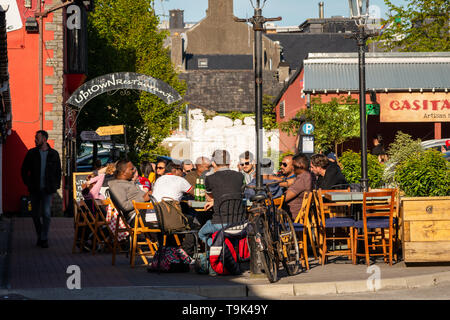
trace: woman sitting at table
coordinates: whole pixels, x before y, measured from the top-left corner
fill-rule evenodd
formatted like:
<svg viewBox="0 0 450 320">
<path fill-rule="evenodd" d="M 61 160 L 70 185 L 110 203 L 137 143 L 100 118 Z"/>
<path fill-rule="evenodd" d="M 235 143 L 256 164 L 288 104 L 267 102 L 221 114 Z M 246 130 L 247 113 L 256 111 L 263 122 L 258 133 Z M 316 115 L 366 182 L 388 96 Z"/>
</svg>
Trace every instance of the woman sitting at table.
<svg viewBox="0 0 450 320">
<path fill-rule="evenodd" d="M 309 171 L 309 162 L 305 154 L 301 153 L 297 153 L 292 159 L 294 170 L 296 177 L 293 183 L 287 190 L 285 196 L 285 202 L 288 206 L 293 220 L 297 217 L 302 205 L 303 197 L 304 192 L 310 192 L 312 189 L 312 177 Z"/>
</svg>

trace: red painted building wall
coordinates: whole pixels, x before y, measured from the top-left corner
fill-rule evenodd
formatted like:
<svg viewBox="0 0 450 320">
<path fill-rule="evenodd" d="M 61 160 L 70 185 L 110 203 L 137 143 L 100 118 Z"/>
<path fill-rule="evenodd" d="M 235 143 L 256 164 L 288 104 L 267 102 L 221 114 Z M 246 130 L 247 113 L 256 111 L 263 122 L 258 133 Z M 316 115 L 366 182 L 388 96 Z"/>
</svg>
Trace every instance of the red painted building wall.
<svg viewBox="0 0 450 320">
<path fill-rule="evenodd" d="M 24 0 L 17 1 L 23 24 L 22 29 L 13 31 L 7 33 L 12 116 L 12 132 L 6 142 L 3 157 L 3 196 L 3 208 L 5 212 L 15 212 L 20 210 L 20 196 L 29 194 L 21 178 L 20 169 L 27 150 L 34 147 L 34 140 L 35 132 L 40 129 L 39 112 L 39 81 L 38 77 L 39 55 L 39 33 L 28 33 L 25 29 L 25 21 L 27 17 L 33 16 L 36 9 L 37 1 L 32 1 L 32 8 L 24 11 Z M 43 78 L 53 75 L 53 69 L 44 62 L 53 57 L 53 50 L 44 47 L 43 56 L 44 63 Z M 54 32 L 44 27 L 43 38 L 45 42 L 54 38 Z M 43 129 L 49 131 L 53 129 L 53 121 L 45 120 L 43 124 Z M 43 84 L 44 96 L 53 92 L 53 86 Z M 52 104 L 46 103 L 44 98 L 43 112 L 52 111 Z M 53 14 L 49 14 L 44 20 L 44 24 L 53 21 Z M 49 144 L 54 148 L 54 141 L 49 139 Z M 46 1 L 46 5 L 52 4 L 52 1 Z"/>
<path fill-rule="evenodd" d="M 285 122 L 290 120 L 295 117 L 295 116 L 300 109 L 306 108 L 306 96 L 303 96 L 302 90 L 303 86 L 303 69 L 298 77 L 294 79 L 290 86 L 286 90 L 281 97 L 276 106 L 276 117 L 277 123 Z M 295 153 L 296 149 L 297 134 L 289 135 L 283 131 L 279 130 L 279 143 L 280 153 L 290 151 Z M 285 115 L 282 119 L 280 116 L 280 105 L 284 103 Z"/>
</svg>

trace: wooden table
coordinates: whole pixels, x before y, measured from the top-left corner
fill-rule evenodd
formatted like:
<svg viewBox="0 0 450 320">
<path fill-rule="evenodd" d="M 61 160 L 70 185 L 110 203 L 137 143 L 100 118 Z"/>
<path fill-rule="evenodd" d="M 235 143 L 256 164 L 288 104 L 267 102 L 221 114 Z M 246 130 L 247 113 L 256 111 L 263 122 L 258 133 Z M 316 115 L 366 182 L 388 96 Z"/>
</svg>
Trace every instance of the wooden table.
<svg viewBox="0 0 450 320">
<path fill-rule="evenodd" d="M 203 209 L 207 202 L 205 201 L 200 201 L 190 200 L 185 201 L 187 202 L 189 206 L 197 210 L 198 211 L 204 211 Z M 246 202 L 247 207 L 251 207 L 252 203 L 251 201 L 247 200 L 247 204 Z"/>
<path fill-rule="evenodd" d="M 331 201 L 332 202 L 337 202 L 345 204 L 362 204 L 363 202 L 363 192 L 332 192 L 328 193 L 324 193 L 324 198 Z M 367 197 L 368 200 L 387 200 L 389 199 L 388 195 L 383 197 Z"/>
</svg>

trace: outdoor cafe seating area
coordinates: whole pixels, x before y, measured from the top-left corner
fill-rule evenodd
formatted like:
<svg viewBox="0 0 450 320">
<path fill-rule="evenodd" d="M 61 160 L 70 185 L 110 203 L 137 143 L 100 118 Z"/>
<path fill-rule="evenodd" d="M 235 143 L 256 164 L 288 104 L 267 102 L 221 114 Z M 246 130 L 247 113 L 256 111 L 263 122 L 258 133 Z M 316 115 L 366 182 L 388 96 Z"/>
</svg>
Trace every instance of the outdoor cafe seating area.
<svg viewBox="0 0 450 320">
<path fill-rule="evenodd" d="M 398 189 L 373 189 L 368 192 L 355 192 L 348 188 L 333 190 L 315 190 L 303 193 L 303 200 L 301 208 L 293 221 L 300 254 L 300 262 L 304 270 L 308 271 L 313 263 L 317 266 L 344 260 L 348 263 L 357 264 L 364 263 L 368 265 L 381 262 L 391 265 L 399 259 L 400 240 L 399 235 L 400 217 Z M 136 214 L 133 225 L 128 224 L 123 212 L 112 196 L 105 200 L 96 200 L 90 205 L 85 200 L 75 201 L 73 254 L 111 254 L 111 262 L 113 266 L 118 259 L 128 258 L 131 268 L 140 265 L 149 266 L 158 250 L 167 245 L 181 246 L 183 237 L 188 233 L 195 237 L 195 249 L 194 258 L 207 249 L 198 238 L 196 229 L 171 233 L 159 227 L 158 222 L 152 224 L 146 223 L 150 215 L 156 217 L 152 202 L 141 203 L 133 201 Z M 190 200 L 185 202 L 191 207 L 199 211 L 203 210 L 204 202 Z M 282 209 L 284 202 L 284 196 L 273 201 L 277 208 Z M 250 213 L 251 202 L 247 201 L 247 212 Z M 91 239 L 86 242 L 86 233 L 91 234 Z"/>
</svg>

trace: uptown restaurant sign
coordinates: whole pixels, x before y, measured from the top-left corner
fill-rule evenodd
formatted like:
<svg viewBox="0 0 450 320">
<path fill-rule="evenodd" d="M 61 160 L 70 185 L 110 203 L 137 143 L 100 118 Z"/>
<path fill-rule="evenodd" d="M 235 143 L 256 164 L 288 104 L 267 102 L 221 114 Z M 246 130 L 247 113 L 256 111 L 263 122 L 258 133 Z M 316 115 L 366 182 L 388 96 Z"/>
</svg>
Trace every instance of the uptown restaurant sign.
<svg viewBox="0 0 450 320">
<path fill-rule="evenodd" d="M 450 122 L 450 94 L 443 92 L 434 93 L 428 92 L 426 93 L 400 93 L 380 94 L 380 122 Z"/>
<path fill-rule="evenodd" d="M 125 89 L 129 89 L 145 91 L 156 95 L 168 104 L 181 100 L 180 94 L 168 84 L 162 81 L 143 74 L 128 72 L 121 72 L 119 73 L 112 73 L 95 78 L 85 83 L 74 92 L 67 101 L 68 104 L 75 106 L 81 109 L 88 101 L 97 96 L 106 92 Z"/>
</svg>

